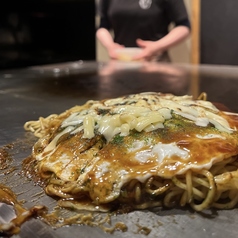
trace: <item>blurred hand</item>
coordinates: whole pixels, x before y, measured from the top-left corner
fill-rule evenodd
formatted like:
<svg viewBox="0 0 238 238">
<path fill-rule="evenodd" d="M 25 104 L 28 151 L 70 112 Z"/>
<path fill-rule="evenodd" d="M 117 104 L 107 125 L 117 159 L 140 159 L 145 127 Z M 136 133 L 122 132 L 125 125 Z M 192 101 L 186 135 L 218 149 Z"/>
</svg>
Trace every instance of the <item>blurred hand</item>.
<svg viewBox="0 0 238 238">
<path fill-rule="evenodd" d="M 157 42 L 153 41 L 146 41 L 139 39 L 138 38 L 136 42 L 139 47 L 143 49 L 141 53 L 140 53 L 134 57 L 133 56 L 133 60 L 137 60 L 152 61 L 159 55 L 163 53 L 160 50 L 159 51 Z"/>
<path fill-rule="evenodd" d="M 124 46 L 117 43 L 115 43 L 111 45 L 110 48 L 106 49 L 108 50 L 108 54 L 111 59 L 116 59 L 118 58 L 118 54 L 116 50 L 118 49 L 125 48 Z"/>
</svg>

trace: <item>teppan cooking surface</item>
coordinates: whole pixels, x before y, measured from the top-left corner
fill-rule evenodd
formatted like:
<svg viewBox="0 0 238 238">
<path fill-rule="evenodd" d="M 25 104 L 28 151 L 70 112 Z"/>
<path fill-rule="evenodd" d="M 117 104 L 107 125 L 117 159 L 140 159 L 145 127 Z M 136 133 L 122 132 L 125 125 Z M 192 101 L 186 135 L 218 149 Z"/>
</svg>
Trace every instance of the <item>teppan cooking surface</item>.
<svg viewBox="0 0 238 238">
<path fill-rule="evenodd" d="M 71 62 L 63 64 L 43 66 L 18 70 L 0 71 L 0 147 L 6 148 L 12 161 L 7 169 L 0 171 L 0 183 L 10 187 L 17 196 L 18 200 L 25 200 L 24 207 L 29 208 L 34 205 L 40 204 L 52 209 L 56 206 L 56 201 L 52 198 L 45 195 L 41 188 L 20 174 L 22 160 L 31 154 L 31 149 L 36 139 L 31 133 L 24 131 L 23 126 L 26 121 L 35 120 L 53 113 L 60 113 L 73 106 L 82 104 L 91 99 L 95 100 L 119 96 L 134 93 L 153 91 L 179 95 L 190 94 L 196 97 L 202 92 L 207 92 L 208 100 L 218 103 L 228 110 L 238 112 L 238 68 L 225 66 L 202 66 L 198 67 L 189 65 L 158 64 L 154 63 L 149 64 L 126 64 L 118 62 L 101 63 L 91 62 Z M 112 222 L 123 222 L 129 227 L 127 232 L 116 231 L 112 234 L 106 233 L 101 228 L 82 225 L 73 225 L 54 229 L 37 219 L 31 219 L 22 225 L 20 233 L 12 237 L 57 237 L 61 238 L 82 237 L 86 238 L 103 237 L 137 238 L 142 237 L 185 237 L 214 237 L 218 238 L 229 237 L 238 237 L 237 221 L 238 217 L 237 209 L 218 211 L 211 210 L 200 213 L 192 211 L 188 208 L 165 209 L 158 208 L 152 210 L 136 211 L 112 217 Z M 5 221 L 13 214 L 10 208 L 3 205 L 0 208 L 0 218 Z"/>
</svg>

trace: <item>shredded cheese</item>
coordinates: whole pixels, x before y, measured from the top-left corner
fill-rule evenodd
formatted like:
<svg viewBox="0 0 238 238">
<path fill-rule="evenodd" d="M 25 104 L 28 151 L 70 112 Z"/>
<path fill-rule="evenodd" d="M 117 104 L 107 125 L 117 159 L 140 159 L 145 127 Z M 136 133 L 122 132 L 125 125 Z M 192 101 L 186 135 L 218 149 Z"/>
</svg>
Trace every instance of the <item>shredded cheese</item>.
<svg viewBox="0 0 238 238">
<path fill-rule="evenodd" d="M 70 127 L 74 126 L 76 128 L 70 133 L 75 133 L 84 130 L 84 138 L 91 138 L 94 136 L 95 130 L 104 135 L 107 140 L 110 141 L 114 135 L 119 134 L 122 136 L 127 136 L 130 130 L 145 131 L 151 131 L 159 128 L 163 128 L 163 124 L 165 120 L 171 118 L 172 112 L 192 121 L 199 126 L 205 127 L 210 123 L 214 125 L 218 130 L 230 133 L 232 132 L 228 122 L 223 117 L 219 115 L 219 111 L 210 101 L 196 100 L 192 100 L 192 97 L 187 95 L 183 96 L 175 96 L 171 94 L 149 93 L 142 93 L 101 101 L 89 101 L 91 106 L 87 109 L 74 113 L 64 120 L 61 127 Z M 106 113 L 99 113 L 100 110 Z"/>
</svg>

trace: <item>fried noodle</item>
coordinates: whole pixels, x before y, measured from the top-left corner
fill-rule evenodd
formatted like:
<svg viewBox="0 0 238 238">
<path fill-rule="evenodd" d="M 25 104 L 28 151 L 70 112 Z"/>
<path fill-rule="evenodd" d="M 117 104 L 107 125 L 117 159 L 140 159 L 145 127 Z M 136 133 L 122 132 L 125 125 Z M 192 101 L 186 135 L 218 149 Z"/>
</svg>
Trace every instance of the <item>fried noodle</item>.
<svg viewBox="0 0 238 238">
<path fill-rule="evenodd" d="M 185 170 L 172 176 L 163 176 L 154 174 L 150 174 L 142 179 L 136 177 L 123 183 L 120 187 L 119 195 L 113 199 L 111 198 L 102 202 L 113 205 L 118 204 L 128 204 L 134 209 L 146 209 L 152 207 L 164 206 L 169 208 L 178 205 L 183 206 L 190 205 L 194 210 L 199 211 L 213 207 L 219 209 L 230 209 L 235 207 L 238 202 L 238 166 L 237 151 L 228 158 L 221 159 L 212 162 L 211 166 L 205 166 L 201 168 L 195 167 L 191 167 Z M 104 101 L 104 107 L 98 108 L 99 101 L 90 101 L 82 106 L 76 106 L 59 115 L 53 114 L 45 118 L 41 117 L 35 121 L 27 121 L 24 126 L 25 130 L 33 132 L 36 137 L 46 140 L 45 137 L 50 140 L 42 147 L 43 142 L 41 140 L 41 146 L 37 152 L 33 152 L 33 156 L 43 152 L 45 150 L 45 155 L 50 157 L 51 149 L 46 150 L 49 145 L 56 147 L 60 142 L 54 142 L 56 132 L 60 133 L 59 140 L 64 136 L 68 138 L 74 134 L 82 134 L 78 139 L 83 138 L 87 141 L 96 140 L 96 135 L 105 133 L 99 123 L 104 123 L 103 119 L 96 121 L 95 117 L 86 111 L 94 107 L 98 113 L 103 115 L 108 114 L 108 106 L 111 102 Z M 112 132 L 103 134 L 106 140 L 94 142 L 95 147 L 84 144 L 85 148 L 81 153 L 96 154 L 110 141 L 118 134 L 122 137 L 128 136 L 131 131 L 150 133 L 156 130 L 163 130 L 165 121 L 170 119 L 167 110 L 158 114 L 159 109 L 149 111 L 144 113 L 145 108 L 142 102 L 137 108 L 130 107 L 128 112 L 121 107 L 125 112 L 122 116 L 114 111 L 109 113 L 111 118 L 110 123 L 113 121 Z M 52 171 L 44 171 L 44 168 L 39 165 L 36 170 L 42 178 L 48 180 L 44 191 L 49 195 L 61 198 L 60 203 L 62 207 L 72 201 L 78 201 L 90 198 L 97 205 L 102 203 L 90 195 L 89 187 L 85 186 L 86 180 L 82 183 L 77 179 L 65 179 Z M 232 128 L 224 122 L 222 117 L 218 118 L 219 112 L 214 109 L 216 113 L 206 104 L 209 110 L 206 112 L 206 116 L 214 113 L 208 124 L 214 128 L 228 134 L 236 133 L 236 128 Z M 199 124 L 198 117 L 192 113 L 188 113 L 184 105 L 180 105 L 179 117 L 186 117 L 186 119 L 196 123 L 201 127 L 207 127 Z M 202 100 L 207 98 L 206 93 L 199 97 L 198 104 L 194 105 L 197 109 L 202 103 Z M 87 161 L 85 168 L 92 168 L 97 162 Z M 75 121 L 68 119 L 77 116 L 77 123 L 78 127 L 75 127 Z M 169 105 L 164 102 L 163 110 L 169 109 Z M 128 105 L 133 105 L 134 98 L 132 98 Z M 171 163 L 178 163 L 175 157 Z M 84 120 L 80 121 L 83 113 Z M 116 104 L 122 106 L 121 101 Z M 160 99 L 161 95 L 154 96 Z M 177 110 L 172 107 L 173 112 Z M 56 128 L 62 127 L 60 131 Z M 88 173 L 92 170 L 87 169 Z M 97 126 L 96 130 L 93 125 Z M 105 124 L 109 122 L 105 120 Z M 156 107 L 156 104 L 151 103 Z M 104 173 L 109 172 L 105 170 Z"/>
</svg>

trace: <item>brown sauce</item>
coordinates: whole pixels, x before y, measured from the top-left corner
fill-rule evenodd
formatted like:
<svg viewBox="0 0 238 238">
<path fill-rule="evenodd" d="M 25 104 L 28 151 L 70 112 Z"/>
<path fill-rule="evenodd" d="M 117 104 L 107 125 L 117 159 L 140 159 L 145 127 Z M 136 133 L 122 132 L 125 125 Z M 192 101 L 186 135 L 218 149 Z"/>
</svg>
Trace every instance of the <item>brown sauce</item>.
<svg viewBox="0 0 238 238">
<path fill-rule="evenodd" d="M 8 151 L 8 149 L 12 148 L 12 145 L 7 145 L 9 146 L 6 146 L 2 148 L 0 148 L 0 170 L 7 169 L 9 167 L 12 160 L 12 158 Z"/>
<path fill-rule="evenodd" d="M 4 234 L 11 235 L 19 233 L 20 229 L 20 226 L 26 221 L 32 217 L 36 217 L 45 210 L 45 206 L 35 206 L 29 209 L 29 210 L 24 208 L 22 204 L 17 200 L 16 196 L 11 189 L 1 184 L 0 185 L 0 202 L 13 206 L 14 209 L 16 214 L 16 217 L 6 224 L 0 224 L 0 232 Z"/>
</svg>

